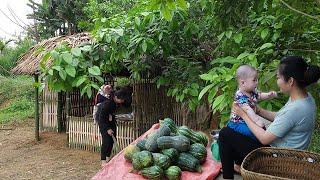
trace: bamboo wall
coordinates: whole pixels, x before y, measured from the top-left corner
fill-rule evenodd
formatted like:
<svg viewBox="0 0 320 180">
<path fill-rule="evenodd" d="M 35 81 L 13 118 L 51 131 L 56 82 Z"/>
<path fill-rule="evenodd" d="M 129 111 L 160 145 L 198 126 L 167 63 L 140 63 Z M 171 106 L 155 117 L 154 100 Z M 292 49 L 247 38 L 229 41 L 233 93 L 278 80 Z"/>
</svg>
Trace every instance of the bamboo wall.
<svg viewBox="0 0 320 180">
<path fill-rule="evenodd" d="M 156 86 L 150 79 L 146 79 L 135 83 L 133 87 L 133 99 L 132 104 L 134 115 L 135 129 L 137 137 L 141 135 L 149 129 L 150 129 L 153 124 L 158 123 L 159 119 L 162 119 L 166 117 L 172 117 L 173 113 L 173 102 L 172 98 L 166 96 L 165 88 L 162 87 L 158 90 Z"/>
<path fill-rule="evenodd" d="M 47 86 L 46 86 L 43 91 L 41 95 L 42 98 L 41 103 L 42 104 L 41 111 L 41 117 L 40 130 L 43 131 L 57 131 L 58 129 L 57 119 L 58 99 L 58 93 L 54 92 L 49 90 Z"/>
<path fill-rule="evenodd" d="M 211 115 L 209 106 L 203 105 L 198 107 L 194 112 L 190 110 L 187 105 L 181 103 L 177 103 L 172 97 L 168 97 L 165 92 L 167 92 L 165 87 L 157 88 L 155 83 L 148 79 L 145 79 L 135 83 L 133 87 L 133 105 L 134 119 L 136 130 L 136 135 L 137 137 L 141 135 L 149 129 L 150 129 L 153 124 L 158 123 L 159 120 L 168 117 L 172 118 L 176 123 L 178 125 L 186 125 L 191 128 L 195 130 L 203 130 L 209 128 L 211 119 Z"/>
<path fill-rule="evenodd" d="M 79 149 L 91 151 L 98 152 L 100 151 L 101 141 L 101 137 L 98 125 L 93 123 L 92 116 L 78 117 L 70 116 L 68 122 L 68 144 L 70 148 L 74 148 Z M 119 145 L 120 149 L 123 149 L 136 139 L 135 135 L 134 137 L 133 124 L 134 124 L 132 120 L 117 120 L 117 141 Z M 115 153 L 117 152 L 112 152 Z"/>
</svg>

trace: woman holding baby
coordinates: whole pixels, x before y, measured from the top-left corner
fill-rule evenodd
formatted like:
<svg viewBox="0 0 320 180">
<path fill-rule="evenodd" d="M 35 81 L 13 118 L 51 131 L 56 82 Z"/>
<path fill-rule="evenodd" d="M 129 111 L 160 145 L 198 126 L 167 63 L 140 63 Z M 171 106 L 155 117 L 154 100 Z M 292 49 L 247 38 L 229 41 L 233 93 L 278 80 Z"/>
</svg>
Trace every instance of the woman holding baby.
<svg viewBox="0 0 320 180">
<path fill-rule="evenodd" d="M 259 93 L 254 92 L 246 92 L 249 88 L 245 86 L 254 86 L 256 79 L 248 80 L 249 76 L 244 76 L 238 79 L 239 89 L 236 95 L 240 93 L 243 97 L 234 103 L 230 120 L 227 126 L 221 129 L 218 140 L 222 165 L 223 179 L 233 179 L 233 175 L 234 171 L 239 171 L 239 166 L 248 153 L 257 148 L 264 146 L 269 146 L 285 148 L 300 149 L 305 149 L 309 146 L 315 122 L 317 109 L 314 99 L 311 94 L 307 92 L 306 87 L 318 81 L 320 77 L 320 67 L 307 64 L 305 60 L 301 57 L 295 56 L 290 56 L 282 59 L 278 67 L 277 74 L 277 84 L 281 92 L 290 95 L 289 99 L 285 105 L 277 112 L 269 111 L 254 105 L 250 100 L 255 98 L 259 100 Z M 261 121 L 262 117 L 271 122 L 270 126 L 265 128 Z M 274 97 L 274 93 L 270 92 L 269 95 Z"/>
</svg>

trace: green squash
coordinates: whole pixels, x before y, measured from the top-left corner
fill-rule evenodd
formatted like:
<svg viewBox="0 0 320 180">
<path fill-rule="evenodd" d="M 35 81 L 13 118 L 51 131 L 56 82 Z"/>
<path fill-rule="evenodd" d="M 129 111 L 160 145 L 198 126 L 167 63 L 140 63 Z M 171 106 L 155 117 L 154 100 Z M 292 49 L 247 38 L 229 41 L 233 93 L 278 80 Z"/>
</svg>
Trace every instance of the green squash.
<svg viewBox="0 0 320 180">
<path fill-rule="evenodd" d="M 132 163 L 134 170 L 140 170 L 147 167 L 151 166 L 153 163 L 153 157 L 151 152 L 147 151 L 140 151 L 142 152 L 138 152 L 134 154 L 133 153 L 132 162 Z"/>
<path fill-rule="evenodd" d="M 190 154 L 188 153 L 180 153 L 178 158 L 176 162 L 176 165 L 180 167 L 183 170 L 194 172 L 202 172 L 202 170 L 199 162 L 198 159 L 197 159 Z"/>
<path fill-rule="evenodd" d="M 190 146 L 190 141 L 187 137 L 183 136 L 162 136 L 157 139 L 157 144 L 160 149 L 165 149 L 172 148 L 176 149 L 180 152 L 185 152 L 189 150 Z"/>
<path fill-rule="evenodd" d="M 164 173 L 162 169 L 158 166 L 150 166 L 152 167 L 145 168 L 142 170 L 141 170 L 140 174 L 145 178 L 153 180 L 159 180 L 163 177 L 163 173 Z"/>
<path fill-rule="evenodd" d="M 146 141 L 145 145 L 145 149 L 151 152 L 156 152 L 158 151 L 157 140 L 159 137 L 166 136 L 170 135 L 171 131 L 169 127 L 165 125 L 164 125 L 161 127 L 151 135 L 150 135 Z"/>
<path fill-rule="evenodd" d="M 170 166 L 164 173 L 166 177 L 170 180 L 179 180 L 181 175 L 181 169 L 177 166 Z"/>
<path fill-rule="evenodd" d="M 171 162 L 173 162 L 178 158 L 179 154 L 178 150 L 173 148 L 168 148 L 170 149 L 165 149 L 161 150 L 161 153 L 168 156 L 170 158 Z"/>
<path fill-rule="evenodd" d="M 161 121 L 160 122 L 160 126 L 167 125 L 171 130 L 171 132 L 176 133 L 177 131 L 177 127 L 174 121 L 170 118 L 165 118 Z"/>
<path fill-rule="evenodd" d="M 129 162 L 132 162 L 133 155 L 138 152 L 140 152 L 140 150 L 137 146 L 133 145 L 131 145 L 127 146 L 124 150 L 124 155 L 125 159 Z"/>
<path fill-rule="evenodd" d="M 167 169 L 170 165 L 171 161 L 169 157 L 166 155 L 159 153 L 152 153 L 153 157 L 154 165 L 156 165 L 162 168 L 163 169 Z"/>
<path fill-rule="evenodd" d="M 197 136 L 200 141 L 199 143 L 203 144 L 206 148 L 208 144 L 208 140 L 209 141 L 207 136 L 204 132 L 198 131 L 199 132 L 195 132 L 195 136 Z"/>
<path fill-rule="evenodd" d="M 143 140 L 139 140 L 136 145 L 140 150 L 146 150 L 145 147 L 146 139 L 141 139 Z"/>
<path fill-rule="evenodd" d="M 199 160 L 200 164 L 203 164 L 205 162 L 207 155 L 207 151 L 204 145 L 199 143 L 195 143 L 190 146 L 190 149 L 188 153 L 189 153 L 193 156 Z"/>
</svg>

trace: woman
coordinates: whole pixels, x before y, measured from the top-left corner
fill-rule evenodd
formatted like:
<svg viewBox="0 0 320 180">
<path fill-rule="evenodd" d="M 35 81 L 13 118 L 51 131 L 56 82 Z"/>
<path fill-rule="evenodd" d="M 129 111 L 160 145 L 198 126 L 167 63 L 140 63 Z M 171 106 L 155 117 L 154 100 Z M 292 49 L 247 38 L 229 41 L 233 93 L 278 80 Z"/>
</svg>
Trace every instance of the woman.
<svg viewBox="0 0 320 180">
<path fill-rule="evenodd" d="M 313 128 L 316 117 L 316 105 L 312 96 L 306 91 L 306 87 L 317 82 L 320 76 L 320 67 L 308 65 L 303 58 L 295 56 L 290 56 L 281 60 L 277 73 L 277 84 L 281 91 L 289 95 L 290 97 L 287 103 L 277 112 L 268 111 L 259 107 L 256 108 L 256 112 L 248 106 L 240 106 L 236 104 L 233 105 L 233 112 L 244 119 L 249 128 L 259 141 L 259 142 L 252 140 L 252 139 L 237 133 L 227 127 L 223 128 L 219 134 L 219 145 L 223 174 L 223 178 L 228 179 L 233 179 L 234 170 L 239 169 L 239 166 L 234 166 L 234 163 L 240 165 L 247 154 L 257 148 L 270 145 L 276 147 L 299 149 L 306 149 L 310 143 Z M 260 118 L 262 117 L 272 122 L 269 127 L 265 130 L 254 123 L 254 121 Z"/>
<path fill-rule="evenodd" d="M 96 115 L 96 119 L 98 123 L 100 132 L 102 137 L 101 154 L 101 164 L 102 168 L 110 159 L 110 156 L 114 141 L 113 143 L 112 135 L 116 137 L 116 122 L 114 113 L 118 105 L 125 103 L 126 101 L 130 101 L 131 97 L 131 92 L 128 92 L 125 88 L 118 90 L 113 93 L 110 98 L 106 98 L 98 107 Z M 111 117 L 113 118 L 108 118 Z"/>
</svg>

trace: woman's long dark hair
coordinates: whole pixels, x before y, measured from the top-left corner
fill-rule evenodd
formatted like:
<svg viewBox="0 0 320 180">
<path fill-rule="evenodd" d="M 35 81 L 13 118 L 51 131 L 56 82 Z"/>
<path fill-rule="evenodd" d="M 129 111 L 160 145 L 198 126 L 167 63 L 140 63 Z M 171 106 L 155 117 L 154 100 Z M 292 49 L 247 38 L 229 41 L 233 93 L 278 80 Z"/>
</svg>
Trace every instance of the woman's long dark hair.
<svg viewBox="0 0 320 180">
<path fill-rule="evenodd" d="M 297 84 L 298 87 L 302 89 L 318 81 L 320 77 L 320 70 L 319 66 L 312 65 L 308 65 L 306 61 L 301 57 L 297 56 L 289 56 L 282 59 L 279 66 L 279 74 L 283 76 L 286 83 L 289 79 L 291 77 L 296 80 Z"/>
<path fill-rule="evenodd" d="M 113 96 L 117 96 L 117 98 L 124 100 L 123 106 L 124 105 L 126 107 L 130 107 L 132 102 L 132 94 L 133 90 L 132 87 L 128 86 L 124 86 L 126 87 L 123 87 L 115 91 L 114 90 Z"/>
</svg>

